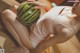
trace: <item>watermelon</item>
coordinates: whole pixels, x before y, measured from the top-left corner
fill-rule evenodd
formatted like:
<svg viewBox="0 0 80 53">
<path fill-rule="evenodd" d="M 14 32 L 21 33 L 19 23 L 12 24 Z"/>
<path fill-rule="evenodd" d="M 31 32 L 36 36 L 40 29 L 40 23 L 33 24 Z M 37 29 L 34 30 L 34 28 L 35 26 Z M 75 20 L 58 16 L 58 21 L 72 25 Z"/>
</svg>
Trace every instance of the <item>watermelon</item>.
<svg viewBox="0 0 80 53">
<path fill-rule="evenodd" d="M 24 2 L 18 7 L 17 12 L 17 17 L 18 15 L 17 19 L 23 24 L 29 26 L 36 22 L 39 18 L 40 16 L 40 12 L 41 14 L 40 9 L 35 9 L 35 7 L 36 5 L 31 3 L 25 2 Z"/>
</svg>

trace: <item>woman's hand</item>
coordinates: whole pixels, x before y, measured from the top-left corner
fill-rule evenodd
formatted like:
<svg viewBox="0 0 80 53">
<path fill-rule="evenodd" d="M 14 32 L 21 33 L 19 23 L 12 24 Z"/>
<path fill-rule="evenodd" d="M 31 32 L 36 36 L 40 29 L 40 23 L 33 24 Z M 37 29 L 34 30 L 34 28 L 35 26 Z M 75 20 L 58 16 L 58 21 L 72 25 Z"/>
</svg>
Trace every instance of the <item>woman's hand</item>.
<svg viewBox="0 0 80 53">
<path fill-rule="evenodd" d="M 46 0 L 42 1 L 42 0 L 41 1 L 37 0 L 39 1 L 31 0 L 26 0 L 30 3 L 32 3 L 36 5 L 35 8 L 41 9 L 42 8 L 43 8 L 47 11 L 51 9 L 52 7 L 50 2 Z"/>
<path fill-rule="evenodd" d="M 33 0 L 31 0 L 27 2 L 32 3 L 36 5 L 38 5 L 34 8 L 43 8 L 47 7 L 46 4 Z"/>
</svg>

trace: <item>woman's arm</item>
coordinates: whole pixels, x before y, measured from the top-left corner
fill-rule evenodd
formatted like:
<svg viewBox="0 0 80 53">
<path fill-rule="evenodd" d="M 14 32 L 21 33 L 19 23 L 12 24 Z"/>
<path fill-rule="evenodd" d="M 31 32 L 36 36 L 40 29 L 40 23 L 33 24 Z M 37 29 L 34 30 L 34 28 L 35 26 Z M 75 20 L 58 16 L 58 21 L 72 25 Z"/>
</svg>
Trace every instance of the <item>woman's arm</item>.
<svg viewBox="0 0 80 53">
<path fill-rule="evenodd" d="M 19 44 L 21 47 L 26 47 L 30 49 L 31 47 L 32 49 L 31 41 L 30 41 L 28 29 L 25 27 L 27 26 L 25 26 L 19 22 L 16 18 L 16 14 L 11 11 L 11 10 L 8 9 L 6 10 L 2 13 L 2 20 L 4 24 L 7 29 L 12 35 Z"/>
<path fill-rule="evenodd" d="M 55 33 L 52 35 L 55 35 L 47 40 L 42 41 L 41 44 L 38 45 L 35 49 L 31 50 L 31 53 L 41 53 L 42 52 L 47 48 L 53 45 L 57 44 L 62 43 L 70 39 L 74 34 L 73 32 L 68 29 L 63 27 L 64 26 L 58 25 L 60 26 L 55 26 L 55 31 L 54 29 Z"/>
</svg>

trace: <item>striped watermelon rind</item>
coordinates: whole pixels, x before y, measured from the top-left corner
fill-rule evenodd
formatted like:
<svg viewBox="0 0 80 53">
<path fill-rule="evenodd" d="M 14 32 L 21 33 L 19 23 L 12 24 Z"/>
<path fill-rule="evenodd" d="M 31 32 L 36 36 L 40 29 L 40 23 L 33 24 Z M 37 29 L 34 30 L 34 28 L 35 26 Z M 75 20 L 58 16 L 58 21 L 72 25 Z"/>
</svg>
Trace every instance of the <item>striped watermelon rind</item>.
<svg viewBox="0 0 80 53">
<path fill-rule="evenodd" d="M 36 5 L 31 3 L 25 2 L 24 2 L 18 7 L 17 12 L 17 17 L 18 15 L 17 19 L 23 24 L 29 26 L 36 22 L 39 18 L 40 17 L 40 13 L 41 13 L 40 9 L 35 9 L 35 7 Z"/>
</svg>

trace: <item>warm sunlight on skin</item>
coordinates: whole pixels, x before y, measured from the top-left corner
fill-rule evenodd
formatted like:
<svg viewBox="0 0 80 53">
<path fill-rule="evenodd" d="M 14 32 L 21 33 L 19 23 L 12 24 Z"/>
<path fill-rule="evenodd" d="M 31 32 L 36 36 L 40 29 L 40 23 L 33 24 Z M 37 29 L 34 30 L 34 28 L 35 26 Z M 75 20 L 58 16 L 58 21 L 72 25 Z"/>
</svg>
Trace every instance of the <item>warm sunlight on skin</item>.
<svg viewBox="0 0 80 53">
<path fill-rule="evenodd" d="M 12 48 L 12 51 L 15 51 L 13 53 L 15 52 L 18 53 L 31 53 L 29 52 L 36 53 L 40 53 L 42 52 L 47 48 L 53 45 L 64 42 L 70 39 L 80 28 L 80 21 L 79 17 L 75 17 L 78 15 L 78 16 L 80 15 L 79 11 L 80 13 L 80 8 L 75 5 L 73 10 L 72 12 L 71 9 L 72 11 L 72 7 L 68 6 L 58 6 L 53 8 L 49 11 L 47 13 L 46 12 L 44 16 L 40 17 L 40 18 L 37 22 L 33 27 L 31 25 L 30 31 L 28 31 L 28 28 L 19 22 L 16 18 L 17 15 L 15 13 L 11 12 L 16 10 L 11 10 L 13 11 L 9 10 L 9 9 L 4 11 L 2 14 L 2 19 L 4 24 L 7 29 L 12 35 L 18 43 L 19 43 L 20 47 L 18 47 L 14 45 L 14 46 L 9 49 L 11 50 Z M 54 0 L 54 2 L 57 2 L 55 3 L 60 4 L 58 1 L 64 2 L 62 1 L 64 0 Z M 49 37 L 50 34 L 54 34 L 54 36 L 48 39 L 45 37 Z M 75 13 L 77 14 L 72 14 L 73 12 L 74 11 L 74 13 L 77 12 Z M 33 49 L 32 48 L 34 47 L 36 49 Z M 32 49 L 32 52 L 31 50 L 28 49 L 31 49 Z M 31 33 L 28 32 L 30 32 L 31 30 Z M 41 1 L 43 0 L 39 0 Z M 13 52 L 11 52 L 9 52 L 11 53 Z M 73 18 L 75 19 L 72 19 Z"/>
<path fill-rule="evenodd" d="M 58 5 L 59 5 L 65 1 L 63 0 L 50 0 L 53 2 L 57 4 Z"/>
</svg>

